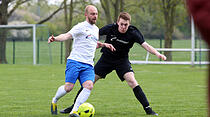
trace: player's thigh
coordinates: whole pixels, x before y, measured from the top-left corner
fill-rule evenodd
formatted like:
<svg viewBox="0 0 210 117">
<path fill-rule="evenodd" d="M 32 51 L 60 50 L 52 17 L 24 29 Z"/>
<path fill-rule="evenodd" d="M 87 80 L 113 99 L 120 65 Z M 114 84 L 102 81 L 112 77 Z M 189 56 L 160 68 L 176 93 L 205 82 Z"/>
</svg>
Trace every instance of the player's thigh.
<svg viewBox="0 0 210 117">
<path fill-rule="evenodd" d="M 116 66 L 116 72 L 121 81 L 124 81 L 125 80 L 124 75 L 128 72 L 133 72 L 133 70 L 130 63 L 127 59 L 122 59 L 124 60 L 119 61 Z"/>
<path fill-rule="evenodd" d="M 88 89 L 91 90 L 93 89 L 93 81 L 89 80 L 85 81 L 82 85 L 83 87 Z"/>
<path fill-rule="evenodd" d="M 81 70 L 76 67 L 77 65 L 74 61 L 68 60 L 67 61 L 65 73 L 65 80 L 66 84 L 67 82 L 75 84 L 76 81 L 79 75 L 79 71 Z"/>
<path fill-rule="evenodd" d="M 95 78 L 94 85 L 101 77 L 99 75 L 95 74 Z"/>
<path fill-rule="evenodd" d="M 91 90 L 93 86 L 93 82 L 95 81 L 95 74 L 93 66 L 90 65 L 86 65 L 84 69 L 81 71 L 80 72 L 79 79 L 80 83 L 84 88 L 83 84 L 85 83 L 85 85 L 86 83 L 85 88 L 87 88 Z M 87 81 L 89 82 L 86 82 Z"/>
<path fill-rule="evenodd" d="M 66 92 L 69 92 L 73 89 L 74 85 L 73 83 L 67 82 L 66 82 L 64 87 Z"/>
<path fill-rule="evenodd" d="M 133 72 L 128 72 L 123 75 L 125 76 L 123 76 L 127 83 L 131 88 L 135 88 L 138 84 L 138 82 L 136 80 Z"/>
<path fill-rule="evenodd" d="M 103 59 L 107 59 L 102 57 L 101 57 L 94 67 L 95 73 L 95 74 L 100 77 L 97 78 L 105 78 L 107 74 L 108 74 L 113 71 L 114 67 L 114 64 L 110 62 L 108 62 L 105 60 Z"/>
</svg>

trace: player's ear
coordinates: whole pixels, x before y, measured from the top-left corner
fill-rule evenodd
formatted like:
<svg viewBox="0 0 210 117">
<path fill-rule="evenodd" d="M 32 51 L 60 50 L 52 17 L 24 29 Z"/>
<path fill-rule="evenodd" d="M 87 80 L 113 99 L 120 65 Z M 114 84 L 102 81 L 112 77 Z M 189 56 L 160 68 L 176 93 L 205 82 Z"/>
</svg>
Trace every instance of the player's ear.
<svg viewBox="0 0 210 117">
<path fill-rule="evenodd" d="M 129 20 L 128 26 L 130 26 L 131 25 Z"/>
<path fill-rule="evenodd" d="M 116 21 L 118 22 L 116 22 L 119 27 L 119 20 Z"/>
</svg>

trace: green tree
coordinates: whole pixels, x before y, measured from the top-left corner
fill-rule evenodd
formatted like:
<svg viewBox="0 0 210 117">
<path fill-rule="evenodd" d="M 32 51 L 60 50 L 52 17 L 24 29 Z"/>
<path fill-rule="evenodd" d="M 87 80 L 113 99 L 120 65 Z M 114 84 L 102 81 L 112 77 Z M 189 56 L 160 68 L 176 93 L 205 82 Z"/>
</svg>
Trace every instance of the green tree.
<svg viewBox="0 0 210 117">
<path fill-rule="evenodd" d="M 107 24 L 113 23 L 113 21 L 116 22 L 118 17 L 119 13 L 124 10 L 125 3 L 124 0 L 100 0 L 101 4 L 102 7 L 104 11 Z M 115 14 L 111 14 L 112 10 L 114 13 Z"/>
<path fill-rule="evenodd" d="M 74 6 L 73 8 L 74 4 L 73 6 L 73 0 L 70 1 L 70 4 L 69 9 L 67 9 L 67 0 L 64 0 L 64 12 L 65 20 L 65 24 L 66 28 L 65 26 L 66 31 L 69 31 L 70 30 L 72 26 L 73 16 L 73 12 Z M 65 43 L 65 63 L 67 61 L 67 57 L 69 56 L 71 50 L 72 40 L 66 40 Z M 69 14 L 68 16 L 68 11 L 67 10 L 69 10 Z"/>
<path fill-rule="evenodd" d="M 160 4 L 161 10 L 164 16 L 165 25 L 164 23 L 165 29 L 165 38 L 164 36 L 165 42 L 164 47 L 167 48 L 172 48 L 172 35 L 174 31 L 176 16 L 176 6 L 177 8 L 178 4 L 180 4 L 182 0 L 162 0 Z M 172 55 L 170 51 L 166 51 L 165 53 L 164 51 L 165 56 L 166 56 L 168 61 L 171 61 L 172 59 Z"/>
<path fill-rule="evenodd" d="M 111 17 L 111 13 L 110 9 L 111 11 L 110 6 L 110 2 L 107 0 L 99 0 L 101 1 L 101 5 L 104 10 L 105 14 L 106 17 L 105 17 L 107 24 L 109 24 L 113 23 L 112 16 Z"/>
<path fill-rule="evenodd" d="M 153 14 L 157 20 L 158 23 L 159 21 L 160 26 L 163 26 L 164 28 L 164 38 L 165 42 L 164 44 L 164 48 L 172 48 L 172 35 L 174 31 L 175 28 L 179 22 L 184 21 L 180 19 L 184 19 L 183 16 L 183 14 L 186 14 L 186 9 L 184 12 L 183 9 L 178 9 L 179 7 L 183 8 L 185 6 L 184 1 L 180 0 L 158 0 L 154 1 L 149 1 L 152 9 L 153 9 L 152 15 Z M 172 53 L 169 51 L 167 51 L 163 53 L 166 55 L 167 59 L 167 61 L 172 61 Z"/>
<path fill-rule="evenodd" d="M 157 29 L 163 29 L 164 31 L 164 48 L 172 48 L 172 34 L 174 33 L 174 29 L 183 22 L 185 21 L 183 20 L 187 17 L 185 7 L 184 1 L 180 0 L 155 0 L 153 1 L 149 0 L 145 0 L 144 8 L 148 9 L 150 14 L 151 17 L 152 15 L 153 22 L 152 20 L 153 24 L 155 24 Z M 163 53 L 166 55 L 168 61 L 171 61 L 172 59 L 172 53 L 168 51 Z"/>
<path fill-rule="evenodd" d="M 12 13 L 21 5 L 31 0 L 2 0 L 0 4 L 0 25 L 6 25 L 8 24 L 8 20 Z M 0 64 L 5 64 L 7 63 L 6 56 L 6 40 L 7 30 L 1 30 L 0 33 L 1 37 L 0 38 Z M 8 10 L 9 6 L 10 5 L 14 5 L 14 7 L 10 10 Z"/>
<path fill-rule="evenodd" d="M 28 3 L 33 3 L 33 0 L 2 0 L 0 4 L 0 25 L 6 25 L 8 24 L 8 20 L 9 18 L 12 14 L 16 10 L 22 5 L 27 2 Z M 3 29 L 0 32 L 1 37 L 0 40 L 0 64 L 5 64 L 7 63 L 6 56 L 6 40 L 7 30 Z M 37 22 L 37 24 L 41 24 L 49 20 L 50 19 L 59 11 L 63 9 L 63 5 L 62 3 L 58 9 L 57 9 L 51 14 L 46 18 L 41 20 L 42 21 Z M 39 2 L 43 4 L 47 2 L 43 0 Z M 11 10 L 9 10 L 10 7 L 8 6 L 12 6 Z"/>
</svg>

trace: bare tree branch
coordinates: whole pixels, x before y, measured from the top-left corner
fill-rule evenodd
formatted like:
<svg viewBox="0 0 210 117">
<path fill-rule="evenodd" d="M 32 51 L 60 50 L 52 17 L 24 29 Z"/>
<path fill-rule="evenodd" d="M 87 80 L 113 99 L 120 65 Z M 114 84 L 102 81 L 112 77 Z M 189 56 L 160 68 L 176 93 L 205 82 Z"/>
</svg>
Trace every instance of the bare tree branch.
<svg viewBox="0 0 210 117">
<path fill-rule="evenodd" d="M 50 15 L 46 18 L 42 20 L 35 24 L 42 24 L 50 19 L 57 13 L 61 10 L 64 9 L 64 5 L 63 7 L 64 3 L 65 2 L 62 2 L 59 8 L 56 10 Z M 68 4 L 67 6 L 69 6 Z"/>
<path fill-rule="evenodd" d="M 109 24 L 113 23 L 112 20 L 110 10 L 110 6 L 108 0 L 99 0 L 101 1 L 101 5 L 104 10 L 106 16 L 106 20 L 107 24 Z"/>
<path fill-rule="evenodd" d="M 116 4 L 111 0 L 110 1 L 113 6 Z"/>
<path fill-rule="evenodd" d="M 24 3 L 29 2 L 27 1 L 32 1 L 30 0 L 22 0 L 24 1 L 20 0 L 18 1 L 17 1 L 15 6 L 13 8 L 8 14 L 8 17 L 10 17 L 13 12 L 21 5 Z M 12 0 L 9 1 L 11 2 Z"/>
<path fill-rule="evenodd" d="M 8 5 L 11 1 L 12 2 L 16 0 L 7 0 L 8 1 L 6 1 Z"/>
<path fill-rule="evenodd" d="M 133 4 L 127 4 L 124 6 L 125 8 L 136 7 L 138 8 L 143 6 L 145 4 L 143 3 L 135 3 Z"/>
</svg>

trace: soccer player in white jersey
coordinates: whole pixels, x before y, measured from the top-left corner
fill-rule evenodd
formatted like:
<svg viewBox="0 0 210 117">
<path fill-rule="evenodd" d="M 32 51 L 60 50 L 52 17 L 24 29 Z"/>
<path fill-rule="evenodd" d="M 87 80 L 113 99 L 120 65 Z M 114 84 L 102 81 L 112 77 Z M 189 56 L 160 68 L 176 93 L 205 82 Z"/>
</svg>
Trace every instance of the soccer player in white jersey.
<svg viewBox="0 0 210 117">
<path fill-rule="evenodd" d="M 54 41 L 64 41 L 69 39 L 73 39 L 73 43 L 72 50 L 69 57 L 67 59 L 65 74 L 65 85 L 60 86 L 57 91 L 55 96 L 53 97 L 51 105 L 51 113 L 53 114 L 57 114 L 57 101 L 66 94 L 72 90 L 77 79 L 79 80 L 81 85 L 83 89 L 79 95 L 71 112 L 70 113 L 69 117 L 79 117 L 77 111 L 80 105 L 85 102 L 88 98 L 93 87 L 93 83 L 95 79 L 95 75 L 93 65 L 94 64 L 93 60 L 96 48 L 105 47 L 109 48 L 111 51 L 115 51 L 115 48 L 110 44 L 106 43 L 102 43 L 98 41 L 99 37 L 99 30 L 97 26 L 95 24 L 98 16 L 98 12 L 96 7 L 92 5 L 88 5 L 85 9 L 85 13 L 86 21 L 79 23 L 72 28 L 69 32 L 62 34 L 59 35 L 55 37 L 51 36 L 48 40 L 48 44 Z"/>
</svg>

